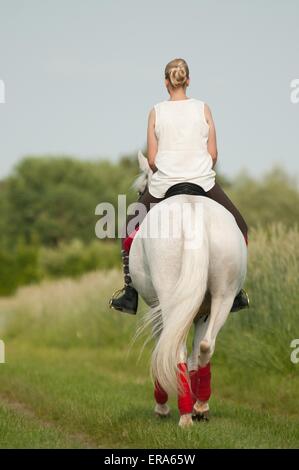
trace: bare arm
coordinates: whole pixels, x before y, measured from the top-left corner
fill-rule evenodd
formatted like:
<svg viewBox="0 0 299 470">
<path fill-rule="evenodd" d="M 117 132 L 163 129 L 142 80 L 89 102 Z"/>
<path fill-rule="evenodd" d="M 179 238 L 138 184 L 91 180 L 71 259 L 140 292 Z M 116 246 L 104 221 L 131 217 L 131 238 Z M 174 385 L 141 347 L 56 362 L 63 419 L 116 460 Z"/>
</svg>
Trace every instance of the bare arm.
<svg viewBox="0 0 299 470">
<path fill-rule="evenodd" d="M 158 144 L 156 136 L 154 127 L 155 125 L 155 110 L 156 109 L 152 108 L 149 114 L 148 118 L 147 139 L 147 151 L 148 161 L 149 165 L 153 172 L 157 171 L 157 169 L 155 165 L 155 160 L 158 148 Z"/>
<path fill-rule="evenodd" d="M 216 131 L 215 126 L 210 108 L 207 104 L 205 104 L 204 109 L 206 120 L 209 126 L 209 134 L 208 138 L 207 147 L 209 153 L 212 157 L 213 161 L 213 169 L 217 161 L 218 155 L 217 144 L 216 135 Z"/>
</svg>

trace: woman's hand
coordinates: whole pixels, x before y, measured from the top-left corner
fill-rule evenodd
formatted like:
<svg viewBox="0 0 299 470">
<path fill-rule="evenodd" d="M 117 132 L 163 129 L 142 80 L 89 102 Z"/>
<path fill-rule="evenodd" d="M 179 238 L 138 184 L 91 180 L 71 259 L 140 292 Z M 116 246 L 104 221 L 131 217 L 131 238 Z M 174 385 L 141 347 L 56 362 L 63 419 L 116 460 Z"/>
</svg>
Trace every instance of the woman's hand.
<svg viewBox="0 0 299 470">
<path fill-rule="evenodd" d="M 158 143 L 155 132 L 155 110 L 156 109 L 152 108 L 149 114 L 148 118 L 147 139 L 147 153 L 148 161 L 149 165 L 153 172 L 157 172 L 157 168 L 155 165 L 155 160 L 158 148 Z"/>
<path fill-rule="evenodd" d="M 151 169 L 153 172 L 154 174 L 158 169 L 155 165 L 155 164 L 152 165 L 149 165 Z"/>
<path fill-rule="evenodd" d="M 204 108 L 204 112 L 207 124 L 209 125 L 209 134 L 208 138 L 207 147 L 208 151 L 211 156 L 213 161 L 213 167 L 212 165 L 213 169 L 217 161 L 218 154 L 216 136 L 216 130 L 211 111 L 208 105 L 205 102 Z"/>
</svg>

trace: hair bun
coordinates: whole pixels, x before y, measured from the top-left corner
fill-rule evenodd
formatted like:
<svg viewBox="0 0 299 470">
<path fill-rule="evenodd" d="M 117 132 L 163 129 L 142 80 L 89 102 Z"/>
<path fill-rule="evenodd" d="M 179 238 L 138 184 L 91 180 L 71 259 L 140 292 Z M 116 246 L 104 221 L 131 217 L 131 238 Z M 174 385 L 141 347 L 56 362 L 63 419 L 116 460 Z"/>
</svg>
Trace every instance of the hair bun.
<svg viewBox="0 0 299 470">
<path fill-rule="evenodd" d="M 168 64 L 167 65 L 165 69 L 165 78 L 168 78 L 173 88 L 177 88 L 185 85 L 189 76 L 189 71 L 187 63 L 182 59 L 175 59 Z"/>
<path fill-rule="evenodd" d="M 170 72 L 170 79 L 172 86 L 176 87 L 181 86 L 182 86 L 186 83 L 187 79 L 186 75 L 186 71 L 180 65 L 175 68 L 173 68 Z"/>
</svg>

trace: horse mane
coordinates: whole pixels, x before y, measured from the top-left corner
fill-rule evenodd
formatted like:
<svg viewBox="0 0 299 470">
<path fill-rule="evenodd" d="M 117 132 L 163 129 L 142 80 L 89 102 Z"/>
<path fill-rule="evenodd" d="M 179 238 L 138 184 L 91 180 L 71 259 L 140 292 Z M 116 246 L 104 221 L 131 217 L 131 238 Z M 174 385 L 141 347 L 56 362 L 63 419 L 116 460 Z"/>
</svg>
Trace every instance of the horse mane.
<svg viewBox="0 0 299 470">
<path fill-rule="evenodd" d="M 138 153 L 138 159 L 140 171 L 140 173 L 135 180 L 131 186 L 134 190 L 135 190 L 140 194 L 141 194 L 145 191 L 147 184 L 148 186 L 149 177 L 152 171 L 151 170 L 149 166 L 147 158 L 144 156 L 141 150 L 139 150 Z"/>
<path fill-rule="evenodd" d="M 131 186 L 131 188 L 135 190 L 139 193 L 143 193 L 147 185 L 148 176 L 147 175 L 143 170 L 134 181 Z"/>
</svg>

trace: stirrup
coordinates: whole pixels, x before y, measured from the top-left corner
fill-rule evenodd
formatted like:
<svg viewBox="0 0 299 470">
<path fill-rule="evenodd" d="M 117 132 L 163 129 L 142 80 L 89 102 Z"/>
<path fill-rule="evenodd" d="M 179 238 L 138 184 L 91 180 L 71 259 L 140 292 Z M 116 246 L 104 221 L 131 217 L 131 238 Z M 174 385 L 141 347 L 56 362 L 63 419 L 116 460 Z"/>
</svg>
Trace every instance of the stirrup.
<svg viewBox="0 0 299 470">
<path fill-rule="evenodd" d="M 236 312 L 244 309 L 248 309 L 250 306 L 249 296 L 248 295 L 246 291 L 242 288 L 236 297 L 235 296 L 234 302 L 231 308 L 230 312 Z M 236 300 L 240 294 L 244 301 L 245 298 L 246 302 L 245 303 L 237 304 L 234 308 L 234 304 Z"/>
<path fill-rule="evenodd" d="M 114 309 L 113 304 L 112 306 L 112 301 L 116 298 L 122 293 L 125 291 L 125 285 L 123 288 L 115 290 L 112 295 L 109 301 L 109 307 L 113 309 Z"/>
<path fill-rule="evenodd" d="M 243 308 L 249 308 L 250 306 L 250 301 L 248 293 L 245 291 L 246 290 L 242 288 L 241 291 L 244 296 L 245 294 L 246 301 L 247 299 L 247 306 Z"/>
</svg>

